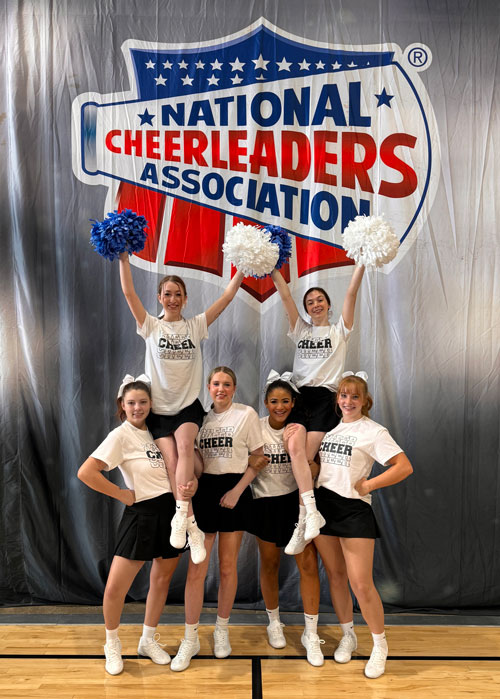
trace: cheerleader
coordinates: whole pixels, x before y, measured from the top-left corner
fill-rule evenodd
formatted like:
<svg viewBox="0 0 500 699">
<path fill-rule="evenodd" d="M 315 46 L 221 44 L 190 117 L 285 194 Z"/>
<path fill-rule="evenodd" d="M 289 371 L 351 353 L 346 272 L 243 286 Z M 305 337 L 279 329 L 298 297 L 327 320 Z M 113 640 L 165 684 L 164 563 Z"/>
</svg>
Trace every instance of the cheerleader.
<svg viewBox="0 0 500 699">
<path fill-rule="evenodd" d="M 314 459 L 325 433 L 331 430 L 338 422 L 334 410 L 337 385 L 344 366 L 347 340 L 353 327 L 356 298 L 364 273 L 364 266 L 355 268 L 345 296 L 341 316 L 336 324 L 330 324 L 329 316 L 331 307 L 330 299 L 326 291 L 319 287 L 310 288 L 303 297 L 303 308 L 312 321 L 308 323 L 302 319 L 283 276 L 276 268 L 271 275 L 282 300 L 289 322 L 289 336 L 296 344 L 293 372 L 293 380 L 300 390 L 300 410 L 294 411 L 289 422 L 295 422 L 294 429 L 288 429 L 284 434 L 285 445 L 291 456 L 293 472 L 299 488 L 301 502 L 305 507 L 305 514 L 301 514 L 292 538 L 285 549 L 285 553 L 294 555 L 303 551 L 306 542 L 316 537 L 324 523 L 322 515 L 317 511 L 309 462 Z"/>
<path fill-rule="evenodd" d="M 198 625 L 204 597 L 204 583 L 208 567 L 210 554 L 217 532 L 219 536 L 218 546 L 220 581 L 218 595 L 217 619 L 214 634 L 214 653 L 217 658 L 226 658 L 231 652 L 228 629 L 229 618 L 237 590 L 237 561 L 243 533 L 247 528 L 252 496 L 249 486 L 257 472 L 248 465 L 249 453 L 260 457 L 261 466 L 268 462 L 262 451 L 263 442 L 257 413 L 251 407 L 232 402 L 236 387 L 236 377 L 232 369 L 222 366 L 214 369 L 209 376 L 208 390 L 214 404 L 205 418 L 197 440 L 199 451 L 203 464 L 203 474 L 200 479 L 197 493 L 193 500 L 199 524 L 205 535 L 206 560 L 199 564 L 189 563 L 185 592 L 185 636 L 171 665 L 173 671 L 183 671 L 189 666 L 191 658 L 199 652 Z"/>
<path fill-rule="evenodd" d="M 145 372 L 152 378 L 153 406 L 147 424 L 165 460 L 176 497 L 176 509 L 172 524 L 171 545 L 179 549 L 185 547 L 187 535 L 193 561 L 198 563 L 204 560 L 206 554 L 202 535 L 195 522 L 190 498 L 186 496 L 185 490 L 178 487 L 192 481 L 194 474 L 194 446 L 196 437 L 203 420 L 204 412 L 198 397 L 202 382 L 202 367 L 201 342 L 208 337 L 208 328 L 233 299 L 243 279 L 243 275 L 237 272 L 222 295 L 204 312 L 192 318 L 184 319 L 181 313 L 187 302 L 186 288 L 183 279 L 174 275 L 166 276 L 159 282 L 158 299 L 163 308 L 163 316 L 157 319 L 146 312 L 134 288 L 128 253 L 121 253 L 120 258 L 120 275 L 122 290 L 137 324 L 137 332 L 146 342 Z"/>
<path fill-rule="evenodd" d="M 104 648 L 106 658 L 105 669 L 111 675 L 119 674 L 123 669 L 120 641 L 118 637 L 119 624 L 125 598 L 136 576 L 146 560 L 152 560 L 143 631 L 138 647 L 138 655 L 150 657 L 156 664 L 167 665 L 171 657 L 162 649 L 156 629 L 164 606 L 170 582 L 178 563 L 180 552 L 169 544 L 170 521 L 175 511 L 175 502 L 162 455 L 145 423 L 151 407 L 151 395 L 149 379 L 143 375 L 136 379 L 126 374 L 118 394 L 118 411 L 123 424 L 112 431 L 83 464 L 78 471 L 78 478 L 91 488 L 116 499 L 126 505 L 118 531 L 116 547 L 104 593 L 103 608 L 106 631 L 106 641 Z M 126 485 L 125 490 L 110 482 L 101 472 L 120 468 Z M 190 494 L 194 492 L 193 484 L 189 485 Z"/>
<path fill-rule="evenodd" d="M 287 645 L 279 615 L 279 589 L 278 578 L 280 558 L 280 550 L 289 540 L 294 528 L 298 503 L 298 489 L 292 470 L 290 457 L 283 446 L 283 432 L 295 402 L 296 389 L 290 382 L 290 372 L 280 375 L 273 371 L 269 374 L 264 401 L 269 415 L 260 419 L 264 445 L 264 452 L 270 461 L 258 474 L 251 486 L 254 497 L 249 531 L 256 535 L 260 556 L 260 584 L 269 620 L 267 631 L 270 646 L 281 649 Z M 300 588 L 304 607 L 305 629 L 300 640 L 307 651 L 307 660 L 314 666 L 322 666 L 324 661 L 321 645 L 324 641 L 319 638 L 317 630 L 320 595 L 320 588 L 316 548 L 311 541 L 295 558 L 300 575 Z M 303 515 L 305 507 L 300 504 L 300 510 Z"/>
<path fill-rule="evenodd" d="M 355 375 L 348 371 L 338 386 L 337 403 L 342 413 L 342 419 L 336 427 L 325 435 L 319 450 L 321 465 L 316 496 L 318 508 L 327 520 L 315 542 L 328 576 L 333 604 L 344 634 L 333 656 L 340 664 L 350 661 L 352 653 L 358 647 L 353 625 L 353 608 L 349 584 L 359 603 L 364 618 L 372 634 L 374 646 L 364 672 L 367 678 L 377 678 L 384 673 L 388 649 L 384 631 L 384 611 L 380 597 L 374 585 L 372 574 L 375 539 L 379 536 L 379 531 L 371 506 L 371 491 L 398 483 L 408 477 L 413 470 L 409 460 L 385 428 L 369 419 L 369 411 L 373 404 L 366 381 L 367 376 L 363 371 Z M 368 480 L 375 461 L 388 467 L 386 471 Z"/>
</svg>

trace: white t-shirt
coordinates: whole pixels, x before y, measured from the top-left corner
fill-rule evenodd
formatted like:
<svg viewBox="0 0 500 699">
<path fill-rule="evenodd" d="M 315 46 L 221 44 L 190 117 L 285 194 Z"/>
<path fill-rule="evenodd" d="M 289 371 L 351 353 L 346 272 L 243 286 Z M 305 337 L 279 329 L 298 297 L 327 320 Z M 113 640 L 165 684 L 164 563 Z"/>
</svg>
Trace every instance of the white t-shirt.
<svg viewBox="0 0 500 699">
<path fill-rule="evenodd" d="M 322 486 L 346 498 L 360 499 L 370 504 L 372 495 L 361 496 L 353 487 L 356 482 L 363 477 L 368 478 L 371 472 L 375 460 L 383 466 L 394 456 L 403 451 L 390 435 L 387 429 L 364 415 L 361 419 L 348 423 L 341 422 L 331 431 L 326 434 L 319 449 L 321 465 L 317 486 Z"/>
<path fill-rule="evenodd" d="M 135 491 L 136 502 L 150 499 L 172 491 L 162 454 L 156 445 L 150 432 L 136 428 L 126 420 L 118 427 L 110 432 L 106 438 L 91 455 L 106 464 L 106 472 L 118 467 L 122 474 L 127 488 Z"/>
<path fill-rule="evenodd" d="M 296 490 L 298 486 L 293 475 L 290 456 L 284 449 L 283 438 L 284 427 L 278 430 L 273 429 L 269 423 L 269 416 L 260 419 L 260 423 L 264 442 L 264 453 L 272 460 L 265 468 L 261 470 L 251 485 L 253 496 L 255 498 L 269 497 L 285 495 Z"/>
<path fill-rule="evenodd" d="M 197 445 L 203 458 L 204 467 L 203 472 L 208 474 L 217 475 L 232 473 L 244 473 L 248 466 L 248 454 L 262 446 L 263 442 L 258 415 L 253 408 L 239 403 L 233 403 L 230 408 L 222 413 L 216 413 L 212 410 L 206 415 L 197 438 Z"/>
<path fill-rule="evenodd" d="M 299 316 L 293 329 L 288 332 L 288 336 L 295 342 L 296 346 L 293 368 L 293 379 L 298 387 L 307 386 L 323 386 L 332 391 L 336 390 L 344 368 L 346 353 L 346 342 L 351 331 L 345 327 L 342 315 L 337 323 L 327 326 L 315 326 L 306 322 Z"/>
<path fill-rule="evenodd" d="M 205 312 L 187 320 L 183 319 L 171 322 L 147 314 L 142 328 L 137 327 L 137 333 L 146 341 L 145 372 L 152 380 L 152 411 L 164 415 L 176 415 L 184 408 L 191 404 L 198 398 L 202 384 L 203 372 L 201 348 L 201 341 L 209 337 Z"/>
</svg>

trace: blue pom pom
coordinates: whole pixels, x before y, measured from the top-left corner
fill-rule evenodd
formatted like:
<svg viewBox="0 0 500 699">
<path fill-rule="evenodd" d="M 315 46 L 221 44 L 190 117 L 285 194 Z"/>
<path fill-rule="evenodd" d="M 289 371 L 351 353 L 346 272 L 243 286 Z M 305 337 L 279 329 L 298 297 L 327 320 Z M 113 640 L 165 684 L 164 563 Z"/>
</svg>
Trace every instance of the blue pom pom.
<svg viewBox="0 0 500 699">
<path fill-rule="evenodd" d="M 269 225 L 264 228 L 271 236 L 271 242 L 278 245 L 279 249 L 279 256 L 276 265 L 276 269 L 280 270 L 282 266 L 287 263 L 291 255 L 292 245 L 290 235 L 279 226 Z"/>
<path fill-rule="evenodd" d="M 146 236 L 144 229 L 148 225 L 144 216 L 139 215 L 127 208 L 119 213 L 116 211 L 108 213 L 103 221 L 90 220 L 94 223 L 91 230 L 90 242 L 96 251 L 105 258 L 111 261 L 118 257 L 120 253 L 126 252 L 130 254 L 143 250 L 145 246 Z"/>
</svg>

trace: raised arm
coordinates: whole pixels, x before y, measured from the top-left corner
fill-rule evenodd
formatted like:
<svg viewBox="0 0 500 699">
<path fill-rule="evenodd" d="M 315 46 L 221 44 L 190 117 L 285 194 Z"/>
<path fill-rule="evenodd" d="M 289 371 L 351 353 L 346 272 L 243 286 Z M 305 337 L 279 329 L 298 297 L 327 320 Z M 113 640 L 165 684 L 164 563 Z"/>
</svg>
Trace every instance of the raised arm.
<svg viewBox="0 0 500 699">
<path fill-rule="evenodd" d="M 139 327 L 143 326 L 146 316 L 146 312 L 136 292 L 134 286 L 128 252 L 122 252 L 119 257 L 120 278 L 121 286 L 123 293 L 131 311 Z"/>
<path fill-rule="evenodd" d="M 295 326 L 299 315 L 297 307 L 290 292 L 289 288 L 280 271 L 275 268 L 271 274 L 272 279 L 284 305 L 286 314 L 287 314 L 291 331 Z"/>
<path fill-rule="evenodd" d="M 210 326 L 225 309 L 233 299 L 242 283 L 244 276 L 241 272 L 236 272 L 221 296 L 206 310 L 205 314 L 206 316 L 207 326 Z"/>
<path fill-rule="evenodd" d="M 344 322 L 344 324 L 349 331 L 352 327 L 354 322 L 354 315 L 357 295 L 365 270 L 364 266 L 356 266 L 353 273 L 347 290 L 344 299 L 342 311 L 342 315 Z"/>
<path fill-rule="evenodd" d="M 77 474 L 79 479 L 89 487 L 98 492 L 102 493 L 118 500 L 124 504 L 130 506 L 135 502 L 135 495 L 134 491 L 127 489 L 122 489 L 118 486 L 107 479 L 102 472 L 107 465 L 103 462 L 93 457 L 89 457 L 82 465 Z"/>
<path fill-rule="evenodd" d="M 369 479 L 363 478 L 356 482 L 354 487 L 360 495 L 366 495 L 370 493 L 374 490 L 390 486 L 402 481 L 414 472 L 411 464 L 404 452 L 400 452 L 392 458 L 388 464 L 388 468 L 382 473 L 373 478 Z"/>
</svg>

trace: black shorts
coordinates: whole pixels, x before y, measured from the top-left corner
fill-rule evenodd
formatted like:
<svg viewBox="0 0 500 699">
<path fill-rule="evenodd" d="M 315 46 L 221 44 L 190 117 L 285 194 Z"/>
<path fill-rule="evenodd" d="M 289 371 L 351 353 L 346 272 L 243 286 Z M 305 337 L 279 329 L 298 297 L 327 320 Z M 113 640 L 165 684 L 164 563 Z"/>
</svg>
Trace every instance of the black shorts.
<svg viewBox="0 0 500 699">
<path fill-rule="evenodd" d="M 173 434 L 182 424 L 189 423 L 195 423 L 201 429 L 205 412 L 198 398 L 193 403 L 185 407 L 177 415 L 164 415 L 150 412 L 146 420 L 146 424 L 153 437 L 155 440 Z"/>
<path fill-rule="evenodd" d="M 374 539 L 380 537 L 380 531 L 371 505 L 362 500 L 353 498 L 345 498 L 323 486 L 315 490 L 316 506 L 327 522 L 320 530 L 320 534 L 348 538 L 361 538 Z"/>
<path fill-rule="evenodd" d="M 297 399 L 294 407 L 287 420 L 287 424 L 294 423 L 303 424 L 307 431 L 329 432 L 340 422 L 340 408 L 338 415 L 335 408 L 336 404 L 336 393 L 323 386 L 317 387 L 304 386 L 300 388 L 300 394 Z"/>
<path fill-rule="evenodd" d="M 223 495 L 234 487 L 239 481 L 243 474 L 225 474 L 219 475 L 203 474 L 199 481 L 198 489 L 192 501 L 194 515 L 199 528 L 206 533 L 244 531 L 246 532 L 251 511 L 252 497 L 251 490 L 249 486 L 242 493 L 236 506 L 232 509 L 222 507 L 219 503 Z"/>
<path fill-rule="evenodd" d="M 182 551 L 171 546 L 169 541 L 171 530 L 171 520 L 175 513 L 175 501 L 172 493 L 165 493 L 160 496 L 139 502 L 125 508 L 118 530 L 115 554 L 130 560 L 148 561 L 157 558 L 169 559 L 178 557 Z"/>
<path fill-rule="evenodd" d="M 274 544 L 278 547 L 286 546 L 293 534 L 299 513 L 299 493 L 298 489 L 290 493 L 278 496 L 254 498 L 251 505 L 251 512 L 247 531 L 262 540 Z"/>
</svg>

